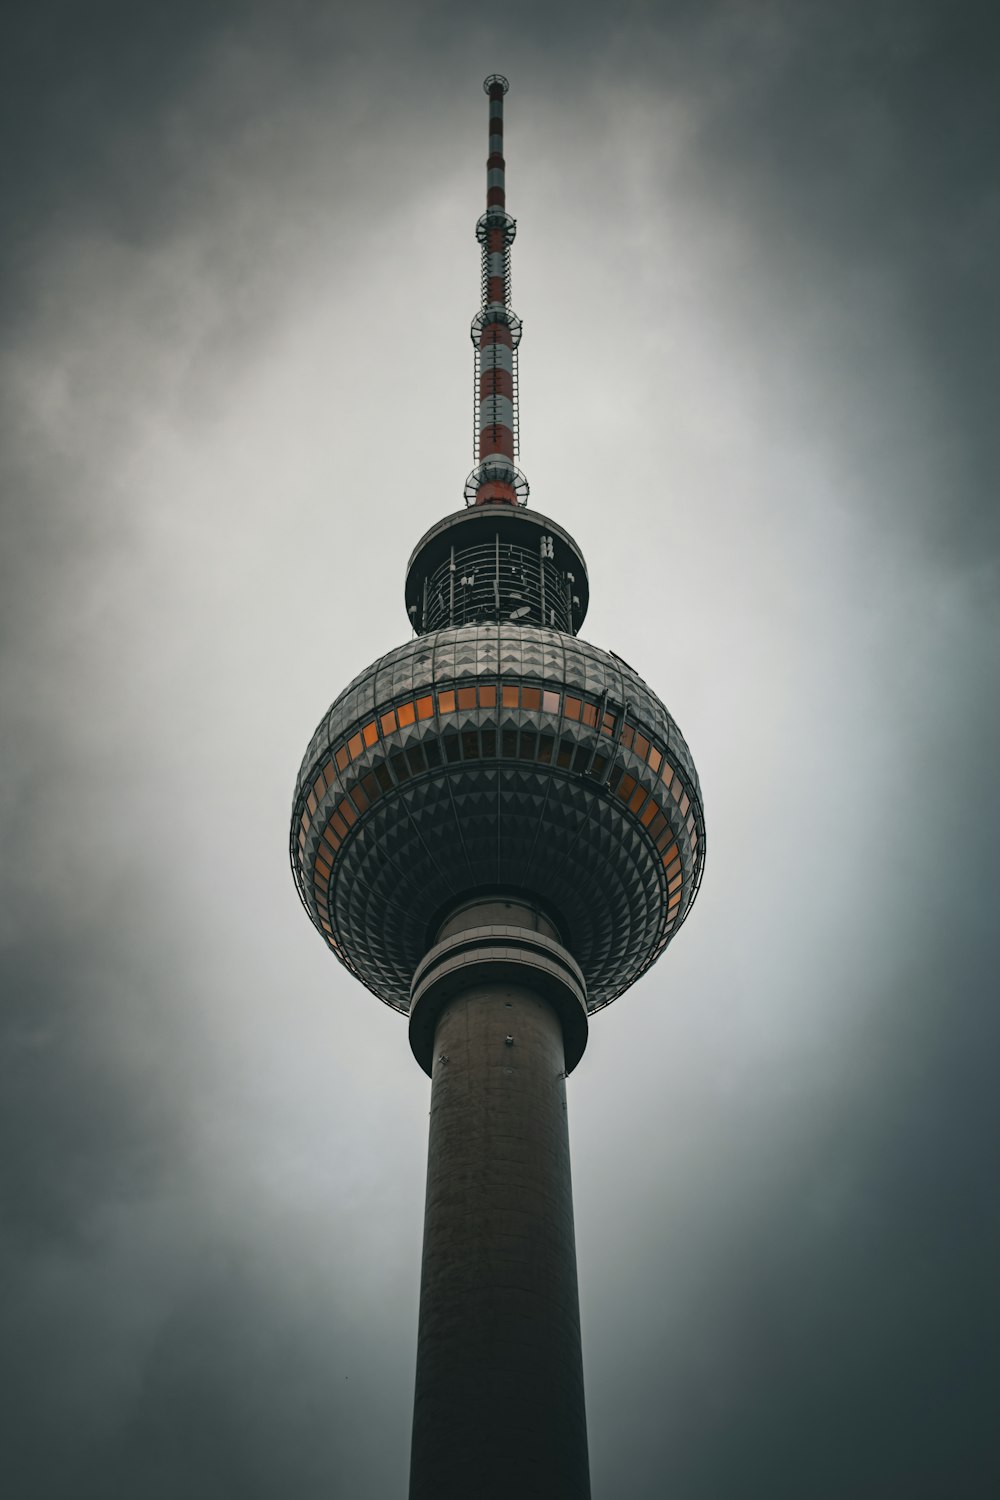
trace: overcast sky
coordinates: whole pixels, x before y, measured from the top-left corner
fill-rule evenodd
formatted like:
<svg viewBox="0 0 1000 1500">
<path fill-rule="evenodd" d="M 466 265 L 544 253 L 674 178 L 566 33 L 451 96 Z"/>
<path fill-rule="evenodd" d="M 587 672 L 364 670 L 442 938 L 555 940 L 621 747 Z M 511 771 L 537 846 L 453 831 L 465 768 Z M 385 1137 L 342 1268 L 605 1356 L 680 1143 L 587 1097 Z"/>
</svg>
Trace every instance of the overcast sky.
<svg viewBox="0 0 1000 1500">
<path fill-rule="evenodd" d="M 522 318 L 522 460 L 536 506 L 573 532 L 589 558 L 592 606 L 583 634 L 632 662 L 676 714 L 702 775 L 708 832 L 706 879 L 692 916 L 660 964 L 596 1022 L 569 1097 L 593 1483 L 596 1500 L 981 1500 L 1000 1492 L 998 809 L 997 104 L 998 41 L 991 4 L 763 0 L 577 5 L 23 3 L 6 8 L 3 89 L 3 783 L 0 1334 L 4 1493 L 14 1500 L 381 1500 L 406 1493 L 430 1085 L 411 1058 L 403 1023 L 339 969 L 302 915 L 287 866 L 287 823 L 298 760 L 322 711 L 356 671 L 407 636 L 402 569 L 418 535 L 458 504 L 472 457 L 471 316 L 477 306 L 486 137 L 485 72 L 507 73 L 508 203 L 518 220 L 512 303 Z"/>
</svg>

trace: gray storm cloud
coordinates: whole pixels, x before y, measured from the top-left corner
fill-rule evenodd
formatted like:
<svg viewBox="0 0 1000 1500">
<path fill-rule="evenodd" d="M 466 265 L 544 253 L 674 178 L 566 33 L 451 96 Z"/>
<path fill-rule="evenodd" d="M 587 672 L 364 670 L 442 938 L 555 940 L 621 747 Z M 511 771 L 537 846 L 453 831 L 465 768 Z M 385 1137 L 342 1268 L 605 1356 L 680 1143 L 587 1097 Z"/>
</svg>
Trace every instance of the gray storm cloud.
<svg viewBox="0 0 1000 1500">
<path fill-rule="evenodd" d="M 709 843 L 706 880 L 690 922 L 659 966 L 597 1023 L 570 1105 L 594 1492 L 623 1498 L 983 1496 L 995 1490 L 996 1021 L 997 643 L 995 187 L 990 18 L 977 5 L 512 7 L 503 38 L 454 5 L 352 11 L 306 3 L 290 7 L 18 7 L 11 23 L 4 322 L 3 817 L 0 1362 L 11 1494 L 33 1500 L 130 1495 L 383 1497 L 406 1487 L 428 1095 L 399 1023 L 331 961 L 300 914 L 286 863 L 289 795 L 301 751 L 326 704 L 366 662 L 404 638 L 401 575 L 412 542 L 459 498 L 471 455 L 469 319 L 479 296 L 473 226 L 481 198 L 483 73 L 509 73 L 508 174 L 523 341 L 523 461 L 536 503 L 579 537 L 592 571 L 588 636 L 632 662 L 676 713 L 703 775 Z"/>
</svg>

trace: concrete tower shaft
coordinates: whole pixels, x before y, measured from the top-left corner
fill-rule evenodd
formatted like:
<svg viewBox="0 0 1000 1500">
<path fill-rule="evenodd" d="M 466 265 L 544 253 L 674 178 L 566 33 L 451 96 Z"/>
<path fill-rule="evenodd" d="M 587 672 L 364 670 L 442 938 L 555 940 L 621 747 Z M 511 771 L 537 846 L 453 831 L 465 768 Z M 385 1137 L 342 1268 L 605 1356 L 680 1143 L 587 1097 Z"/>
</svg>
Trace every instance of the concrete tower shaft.
<svg viewBox="0 0 1000 1500">
<path fill-rule="evenodd" d="M 410 1500 L 509 1500 L 585 1500 L 590 1492 L 565 1083 L 568 1059 L 575 1060 L 585 1045 L 587 1024 L 582 977 L 546 916 L 526 902 L 486 900 L 465 904 L 440 930 L 437 944 L 415 977 L 410 1039 L 419 1061 L 433 1074 L 412 1454 Z"/>
</svg>

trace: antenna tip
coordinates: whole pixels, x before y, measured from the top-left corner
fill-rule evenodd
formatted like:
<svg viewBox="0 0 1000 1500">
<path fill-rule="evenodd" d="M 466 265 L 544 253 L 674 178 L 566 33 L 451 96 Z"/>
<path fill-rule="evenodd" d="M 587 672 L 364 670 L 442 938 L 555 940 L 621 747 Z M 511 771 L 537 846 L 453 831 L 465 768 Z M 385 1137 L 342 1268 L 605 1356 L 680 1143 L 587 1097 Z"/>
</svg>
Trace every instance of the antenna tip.
<svg viewBox="0 0 1000 1500">
<path fill-rule="evenodd" d="M 496 90 L 499 90 L 501 96 L 506 94 L 509 89 L 509 82 L 505 76 L 495 73 L 488 76 L 484 81 L 483 86 L 484 92 L 490 95 Z"/>
</svg>

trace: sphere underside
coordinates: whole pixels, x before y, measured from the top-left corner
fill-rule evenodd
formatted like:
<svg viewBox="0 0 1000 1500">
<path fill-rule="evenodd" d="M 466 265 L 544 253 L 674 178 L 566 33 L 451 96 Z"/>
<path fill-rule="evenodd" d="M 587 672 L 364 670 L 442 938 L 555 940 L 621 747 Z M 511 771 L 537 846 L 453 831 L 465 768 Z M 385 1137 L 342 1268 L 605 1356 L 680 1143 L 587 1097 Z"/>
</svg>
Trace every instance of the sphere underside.
<svg viewBox="0 0 1000 1500">
<path fill-rule="evenodd" d="M 300 772 L 291 835 L 292 865 L 303 902 L 331 949 L 380 999 L 406 1012 L 412 975 L 434 938 L 435 923 L 465 896 L 486 891 L 527 891 L 548 907 L 586 979 L 591 1011 L 625 990 L 666 946 L 695 899 L 704 859 L 704 823 L 697 777 L 687 746 L 667 711 L 632 669 L 612 655 L 559 631 L 502 624 L 439 630 L 408 642 L 369 667 L 337 698 L 313 737 Z"/>
</svg>

